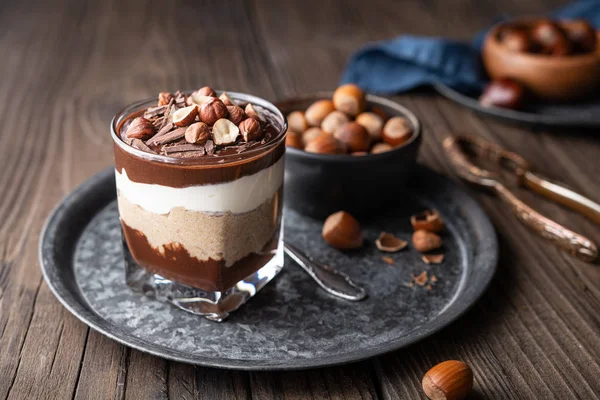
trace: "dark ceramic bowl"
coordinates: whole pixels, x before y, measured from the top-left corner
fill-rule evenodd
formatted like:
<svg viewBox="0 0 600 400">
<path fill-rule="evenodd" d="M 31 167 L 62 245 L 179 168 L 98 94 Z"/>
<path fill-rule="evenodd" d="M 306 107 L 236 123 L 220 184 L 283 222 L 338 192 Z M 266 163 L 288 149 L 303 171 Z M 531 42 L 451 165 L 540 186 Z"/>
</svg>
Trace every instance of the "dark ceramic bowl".
<svg viewBox="0 0 600 400">
<path fill-rule="evenodd" d="M 367 94 L 367 107 L 377 107 L 384 111 L 389 117 L 402 116 L 408 119 L 413 126 L 413 135 L 407 142 L 388 152 L 362 156 L 315 154 L 288 147 L 286 151 L 285 185 L 285 199 L 286 205 L 303 214 L 317 218 L 323 218 L 336 211 L 344 210 L 356 215 L 381 211 L 388 205 L 402 201 L 402 193 L 410 179 L 416 171 L 416 160 L 421 138 L 421 125 L 417 117 L 407 108 L 387 99 Z M 304 110 L 315 101 L 332 98 L 333 92 L 321 92 L 277 102 L 277 107 L 286 115 L 293 111 Z"/>
</svg>

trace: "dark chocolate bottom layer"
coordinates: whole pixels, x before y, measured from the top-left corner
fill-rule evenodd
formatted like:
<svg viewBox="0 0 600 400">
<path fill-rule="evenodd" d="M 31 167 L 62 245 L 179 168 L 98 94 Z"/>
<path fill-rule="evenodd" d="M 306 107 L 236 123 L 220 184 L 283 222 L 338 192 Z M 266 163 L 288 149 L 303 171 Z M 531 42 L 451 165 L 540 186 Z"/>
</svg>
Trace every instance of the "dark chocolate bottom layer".
<svg viewBox="0 0 600 400">
<path fill-rule="evenodd" d="M 153 247 L 142 232 L 132 228 L 122 221 L 123 233 L 132 256 L 137 263 L 148 270 L 165 278 L 190 286 L 211 292 L 227 290 L 246 277 L 257 271 L 273 258 L 279 242 L 279 230 L 276 231 L 273 237 L 260 253 L 252 253 L 239 260 L 227 268 L 223 260 L 200 260 L 190 255 L 184 247 L 178 243 L 172 243 L 161 246 L 161 249 Z"/>
</svg>

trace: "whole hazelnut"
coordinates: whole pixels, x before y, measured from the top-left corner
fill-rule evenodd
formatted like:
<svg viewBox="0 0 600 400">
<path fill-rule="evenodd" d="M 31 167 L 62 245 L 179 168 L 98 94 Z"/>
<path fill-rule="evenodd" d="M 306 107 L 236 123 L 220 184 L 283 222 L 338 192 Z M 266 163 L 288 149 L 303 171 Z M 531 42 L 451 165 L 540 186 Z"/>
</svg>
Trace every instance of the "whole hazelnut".
<svg viewBox="0 0 600 400">
<path fill-rule="evenodd" d="M 564 56 L 570 54 L 572 51 L 572 47 L 571 43 L 564 32 L 559 25 L 551 21 L 542 19 L 536 22 L 531 31 L 531 38 L 540 48 L 542 53 L 557 56 Z"/>
<path fill-rule="evenodd" d="M 378 115 L 372 112 L 363 112 L 356 117 L 355 122 L 363 126 L 367 131 L 371 137 L 373 141 L 380 141 L 384 124 L 384 120 Z"/>
<path fill-rule="evenodd" d="M 386 143 L 375 143 L 371 149 L 371 153 L 373 154 L 377 154 L 389 151 L 393 149 L 393 148 L 390 144 Z"/>
<path fill-rule="evenodd" d="M 286 145 L 287 147 L 291 147 L 302 150 L 304 146 L 302 139 L 302 134 L 292 131 L 288 130 L 286 134 Z"/>
<path fill-rule="evenodd" d="M 593 52 L 596 48 L 597 44 L 597 35 L 595 30 L 586 20 L 574 20 L 562 25 L 562 27 L 568 38 L 573 44 L 575 48 L 578 52 L 585 53 Z"/>
<path fill-rule="evenodd" d="M 226 106 L 228 113 L 228 119 L 230 119 L 233 123 L 237 125 L 241 123 L 244 119 L 246 116 L 243 109 L 240 107 L 236 105 L 228 105 L 230 106 Z"/>
<path fill-rule="evenodd" d="M 228 112 L 226 107 L 223 102 L 216 98 L 211 98 L 211 99 L 199 106 L 199 116 L 201 121 L 209 125 L 213 125 L 216 121 L 227 116 Z"/>
<path fill-rule="evenodd" d="M 303 111 L 295 111 L 287 115 L 287 120 L 289 129 L 296 132 L 301 133 L 309 128 L 308 122 L 307 122 Z"/>
<path fill-rule="evenodd" d="M 306 144 L 314 139 L 319 136 L 327 134 L 321 128 L 313 127 L 314 128 L 310 128 L 302 133 L 302 140 L 305 147 L 307 145 Z"/>
<path fill-rule="evenodd" d="M 177 110 L 171 115 L 172 121 L 174 125 L 180 127 L 187 126 L 194 122 L 198 113 L 198 108 L 196 105 L 192 105 L 181 108 Z"/>
<path fill-rule="evenodd" d="M 442 239 L 435 233 L 420 229 L 414 232 L 412 238 L 413 245 L 416 250 L 423 253 L 440 248 L 442 245 Z"/>
<path fill-rule="evenodd" d="M 324 118 L 321 124 L 321 128 L 326 132 L 333 133 L 339 128 L 350 121 L 349 117 L 344 113 L 340 111 L 333 111 Z"/>
<path fill-rule="evenodd" d="M 325 221 L 322 230 L 322 237 L 329 245 L 337 249 L 343 250 L 350 249 L 354 249 L 362 247 L 364 241 L 363 236 L 359 222 L 351 215 L 344 211 L 339 211 L 329 216 Z"/>
<path fill-rule="evenodd" d="M 370 153 L 363 151 L 359 151 L 361 152 L 354 152 L 350 154 L 353 156 L 364 156 L 369 154 Z"/>
<path fill-rule="evenodd" d="M 262 138 L 263 131 L 261 125 L 259 121 L 253 118 L 248 118 L 244 120 L 239 124 L 239 129 L 243 137 L 246 142 L 258 140 Z"/>
<path fill-rule="evenodd" d="M 487 107 L 492 106 L 513 109 L 517 109 L 521 107 L 523 103 L 525 95 L 525 90 L 523 86 L 517 82 L 506 77 L 505 79 L 494 80 L 487 85 L 480 97 L 479 101 L 482 105 Z"/>
<path fill-rule="evenodd" d="M 174 98 L 172 94 L 167 92 L 160 92 L 158 98 L 158 106 L 166 105 Z"/>
<path fill-rule="evenodd" d="M 336 109 L 335 108 L 331 100 L 319 100 L 309 106 L 305 112 L 305 118 L 307 122 L 310 126 L 320 126 L 325 117 Z"/>
<path fill-rule="evenodd" d="M 456 360 L 448 360 L 434 366 L 424 375 L 422 382 L 422 386 L 425 393 L 431 400 L 462 400 L 466 398 L 472 390 L 473 382 L 473 373 L 470 367 L 466 363 Z"/>
<path fill-rule="evenodd" d="M 213 89 L 208 86 L 206 86 L 201 88 L 196 92 L 199 94 L 199 95 L 211 97 L 216 97 L 216 93 Z"/>
<path fill-rule="evenodd" d="M 146 139 L 149 138 L 155 134 L 155 128 L 151 121 L 145 118 L 141 117 L 137 117 L 132 120 L 127 129 L 125 135 L 128 138 Z"/>
<path fill-rule="evenodd" d="M 346 84 L 337 88 L 333 96 L 333 103 L 336 109 L 345 113 L 351 116 L 355 116 L 364 111 L 366 104 L 365 94 L 356 84 Z"/>
<path fill-rule="evenodd" d="M 221 118 L 216 121 L 213 126 L 212 131 L 212 135 L 213 141 L 215 145 L 227 145 L 235 143 L 237 139 L 240 134 L 239 128 L 229 120 L 225 118 Z"/>
<path fill-rule="evenodd" d="M 333 137 L 346 144 L 350 152 L 354 152 L 367 151 L 370 146 L 371 139 L 366 129 L 361 125 L 355 122 L 350 122 L 343 125 L 336 130 Z"/>
<path fill-rule="evenodd" d="M 206 143 L 211 136 L 209 126 L 202 122 L 197 122 L 192 124 L 186 129 L 185 134 L 185 140 L 189 143 L 202 145 Z"/>
<path fill-rule="evenodd" d="M 308 152 L 314 153 L 325 154 L 346 154 L 346 145 L 335 138 L 330 134 L 325 133 L 322 135 L 318 136 L 307 143 L 304 150 Z"/>
<path fill-rule="evenodd" d="M 397 116 L 389 119 L 385 124 L 383 128 L 382 135 L 384 141 L 394 147 L 398 146 L 404 143 L 409 140 L 412 135 L 413 131 L 412 125 L 409 120 L 403 117 Z"/>
</svg>

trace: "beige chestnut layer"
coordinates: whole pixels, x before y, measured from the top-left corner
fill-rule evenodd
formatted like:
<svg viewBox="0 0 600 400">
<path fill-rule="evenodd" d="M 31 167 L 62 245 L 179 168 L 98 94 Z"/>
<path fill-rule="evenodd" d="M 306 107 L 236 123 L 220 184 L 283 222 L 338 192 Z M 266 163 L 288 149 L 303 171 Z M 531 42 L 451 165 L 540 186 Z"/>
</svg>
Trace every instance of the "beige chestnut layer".
<svg viewBox="0 0 600 400">
<path fill-rule="evenodd" d="M 261 251 L 273 236 L 279 225 L 280 190 L 271 198 L 252 211 L 240 214 L 224 213 L 206 213 L 195 211 L 190 211 L 180 207 L 172 209 L 168 214 L 157 214 L 149 212 L 129 202 L 124 196 L 118 195 L 118 202 L 120 217 L 129 227 L 141 231 L 153 247 L 162 250 L 162 246 L 171 243 L 179 243 L 188 251 L 191 256 L 201 260 L 224 260 L 227 267 L 251 253 Z"/>
</svg>

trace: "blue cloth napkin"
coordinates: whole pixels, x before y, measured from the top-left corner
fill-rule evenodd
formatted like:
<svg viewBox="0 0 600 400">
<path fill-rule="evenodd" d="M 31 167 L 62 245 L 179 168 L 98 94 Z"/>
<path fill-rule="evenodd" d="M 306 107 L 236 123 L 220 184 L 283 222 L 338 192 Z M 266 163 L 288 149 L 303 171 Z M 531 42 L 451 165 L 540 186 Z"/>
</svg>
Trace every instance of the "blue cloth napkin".
<svg viewBox="0 0 600 400">
<path fill-rule="evenodd" d="M 479 51 L 487 30 L 476 36 L 472 43 L 455 41 L 442 38 L 435 38 L 409 35 L 405 35 L 389 40 L 368 44 L 353 54 L 343 74 L 342 83 L 354 82 L 365 90 L 372 93 L 391 94 L 409 90 L 421 86 L 440 82 L 460 90 L 480 89 L 486 83 L 486 77 L 480 64 Z M 600 27 L 600 0 L 582 0 L 571 3 L 550 15 L 555 18 L 583 18 L 596 27 Z"/>
</svg>

